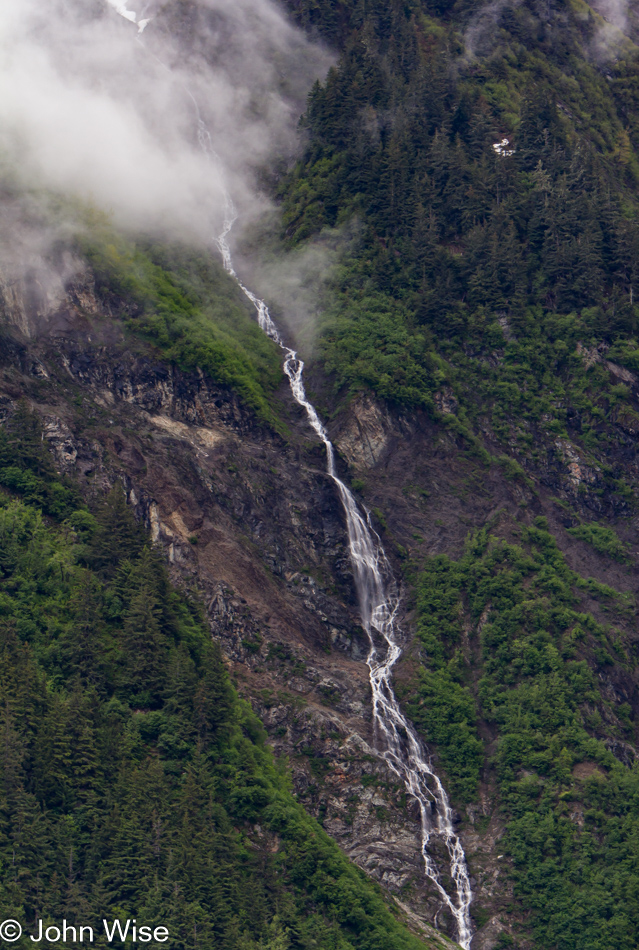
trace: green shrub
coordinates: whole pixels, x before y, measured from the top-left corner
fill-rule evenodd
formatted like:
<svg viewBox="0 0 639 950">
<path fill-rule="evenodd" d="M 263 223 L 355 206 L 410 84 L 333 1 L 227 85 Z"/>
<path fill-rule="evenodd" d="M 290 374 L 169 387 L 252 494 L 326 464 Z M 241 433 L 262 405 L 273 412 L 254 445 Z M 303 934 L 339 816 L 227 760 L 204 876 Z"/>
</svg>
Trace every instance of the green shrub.
<svg viewBox="0 0 639 950">
<path fill-rule="evenodd" d="M 623 543 L 612 529 L 604 525 L 593 522 L 594 523 L 582 524 L 567 530 L 569 534 L 591 545 L 596 551 L 622 563 L 629 562 L 629 546 Z"/>
</svg>

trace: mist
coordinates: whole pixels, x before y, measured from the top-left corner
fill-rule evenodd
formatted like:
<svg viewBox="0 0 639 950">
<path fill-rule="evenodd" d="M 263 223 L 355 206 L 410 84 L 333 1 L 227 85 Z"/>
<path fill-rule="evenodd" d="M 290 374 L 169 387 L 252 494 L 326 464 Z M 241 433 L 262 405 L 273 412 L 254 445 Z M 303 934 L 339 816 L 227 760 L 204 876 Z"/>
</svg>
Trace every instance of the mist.
<svg viewBox="0 0 639 950">
<path fill-rule="evenodd" d="M 629 46 L 628 39 L 637 42 L 636 15 L 636 9 L 633 23 L 631 6 L 628 0 L 592 0 L 591 6 L 602 18 L 603 22 L 599 25 L 589 52 L 590 56 L 598 61 L 613 59 L 628 51 Z"/>
<path fill-rule="evenodd" d="M 223 217 L 226 188 L 246 220 L 259 214 L 267 204 L 256 183 L 259 168 L 275 158 L 290 162 L 300 145 L 296 127 L 309 85 L 327 70 L 331 59 L 324 49 L 307 41 L 271 0 L 174 0 L 168 3 L 116 0 L 2 0 L 0 7 L 0 172 L 3 182 L 10 180 L 12 193 L 28 193 L 31 218 L 36 195 L 60 194 L 108 212 L 117 227 L 190 242 L 209 243 Z M 215 155 L 206 157 L 198 141 L 198 118 L 207 125 Z M 13 199 L 11 219 L 20 219 Z"/>
<path fill-rule="evenodd" d="M 325 228 L 300 246 L 283 254 L 277 246 L 265 239 L 269 229 L 276 226 L 267 216 L 239 248 L 235 256 L 235 264 L 241 272 L 249 272 L 261 296 L 267 300 L 272 316 L 279 328 L 283 329 L 287 342 L 300 350 L 306 359 L 314 353 L 320 332 L 322 314 L 331 308 L 336 299 L 336 288 L 339 281 L 339 268 L 343 261 L 357 251 L 361 240 L 361 222 L 355 217 L 337 228 Z"/>
<path fill-rule="evenodd" d="M 596 0 L 592 4 L 593 8 L 598 12 L 614 27 L 623 32 L 627 29 L 628 23 L 628 5 L 627 0 Z"/>
<path fill-rule="evenodd" d="M 504 9 L 509 5 L 517 6 L 519 2 L 511 3 L 507 0 L 492 0 L 477 11 L 471 18 L 464 33 L 464 53 L 461 61 L 467 64 L 472 62 L 477 58 L 489 53 L 494 49 L 497 39 L 499 22 Z"/>
</svg>

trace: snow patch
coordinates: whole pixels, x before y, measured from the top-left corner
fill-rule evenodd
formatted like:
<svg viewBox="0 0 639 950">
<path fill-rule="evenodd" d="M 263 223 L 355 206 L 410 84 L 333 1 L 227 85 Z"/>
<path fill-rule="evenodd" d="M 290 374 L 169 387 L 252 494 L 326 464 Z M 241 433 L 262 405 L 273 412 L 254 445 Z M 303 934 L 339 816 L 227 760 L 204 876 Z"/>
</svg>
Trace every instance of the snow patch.
<svg viewBox="0 0 639 950">
<path fill-rule="evenodd" d="M 493 144 L 492 146 L 496 153 L 504 157 L 508 157 L 513 155 L 515 153 L 515 149 L 509 147 L 510 145 L 510 141 L 508 137 L 505 137 L 499 142 Z"/>
</svg>

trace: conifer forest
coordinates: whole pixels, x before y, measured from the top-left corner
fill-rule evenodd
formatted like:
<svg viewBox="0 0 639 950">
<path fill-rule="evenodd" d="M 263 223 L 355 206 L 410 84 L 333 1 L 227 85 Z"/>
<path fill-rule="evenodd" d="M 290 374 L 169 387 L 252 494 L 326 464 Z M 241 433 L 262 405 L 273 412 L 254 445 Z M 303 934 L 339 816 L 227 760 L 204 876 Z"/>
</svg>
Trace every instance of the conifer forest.
<svg viewBox="0 0 639 950">
<path fill-rule="evenodd" d="M 4 0 L 0 12 L 0 948 L 163 945 L 180 950 L 637 950 L 639 940 L 639 9 L 634 0 L 47 0 Z"/>
</svg>

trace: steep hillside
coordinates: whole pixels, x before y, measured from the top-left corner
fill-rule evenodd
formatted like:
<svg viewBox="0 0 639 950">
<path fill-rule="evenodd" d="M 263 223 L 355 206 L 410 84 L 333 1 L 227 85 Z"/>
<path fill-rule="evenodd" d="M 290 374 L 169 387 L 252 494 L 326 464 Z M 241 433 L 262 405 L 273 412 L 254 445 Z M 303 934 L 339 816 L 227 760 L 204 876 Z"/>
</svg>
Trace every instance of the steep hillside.
<svg viewBox="0 0 639 950">
<path fill-rule="evenodd" d="M 279 203 L 280 220 L 245 238 L 243 275 L 258 250 L 282 272 L 318 237 L 340 252 L 323 288 L 307 379 L 339 453 L 338 470 L 370 512 L 402 588 L 403 653 L 394 686 L 450 794 L 473 885 L 473 949 L 633 950 L 639 925 L 636 861 L 639 779 L 637 435 L 639 431 L 637 53 L 633 10 L 582 4 L 285 0 L 291 17 L 335 51 L 335 66 L 312 90 L 301 130 L 304 153 L 294 167 L 263 170 L 262 181 Z M 123 909 L 162 915 L 184 944 L 246 948 L 450 946 L 455 924 L 423 870 L 416 804 L 382 758 L 373 725 L 366 653 L 342 510 L 324 458 L 280 371 L 280 352 L 257 328 L 251 306 L 208 252 L 153 238 L 124 236 L 97 214 L 83 212 L 82 226 L 47 250 L 46 271 L 62 274 L 56 296 L 37 270 L 0 283 L 0 379 L 2 519 L 6 748 L 0 836 L 4 863 L 37 825 L 40 842 L 0 892 L 7 917 Z M 128 836 L 144 857 L 134 881 L 111 844 Z M 174 22 L 188 53 L 203 45 L 185 3 Z M 433 857 L 442 859 L 442 840 L 431 839 Z M 267 742 L 289 765 L 275 765 Z M 368 875 L 349 864 L 330 839 Z"/>
<path fill-rule="evenodd" d="M 324 317 L 320 362 L 332 385 L 324 398 L 352 401 L 344 451 L 358 471 L 366 503 L 379 507 L 405 561 L 417 635 L 401 675 L 404 702 L 439 761 L 468 824 L 462 827 L 478 879 L 474 918 L 482 927 L 472 946 L 632 947 L 637 929 L 633 858 L 636 812 L 636 427 L 639 387 L 636 371 L 637 147 L 635 22 L 623 4 L 593 9 L 584 4 L 289 3 L 299 21 L 340 45 L 340 63 L 312 93 L 305 121 L 309 142 L 305 158 L 282 185 L 284 241 L 293 246 L 323 228 L 359 221 L 359 240 L 350 244 Z M 353 451 L 351 436 L 377 430 L 386 417 L 394 434 L 367 453 Z M 409 425 L 422 409 L 419 437 Z M 490 875 L 506 882 L 499 896 Z"/>
<path fill-rule="evenodd" d="M 263 726 L 232 688 L 218 646 L 212 641 L 199 605 L 176 592 L 117 483 L 91 512 L 84 503 L 75 482 L 57 476 L 37 418 L 22 401 L 0 435 L 0 484 L 0 529 L 2 621 L 0 625 L 2 745 L 0 853 L 5 871 L 0 889 L 2 919 L 18 920 L 25 929 L 16 946 L 29 946 L 40 925 L 93 926 L 97 946 L 109 945 L 97 922 L 131 917 L 141 926 L 164 927 L 172 945 L 284 949 L 291 947 L 434 948 L 435 943 L 412 936 L 392 915 L 378 891 L 351 865 L 291 795 L 285 763 L 276 764 L 265 744 Z"/>
</svg>

